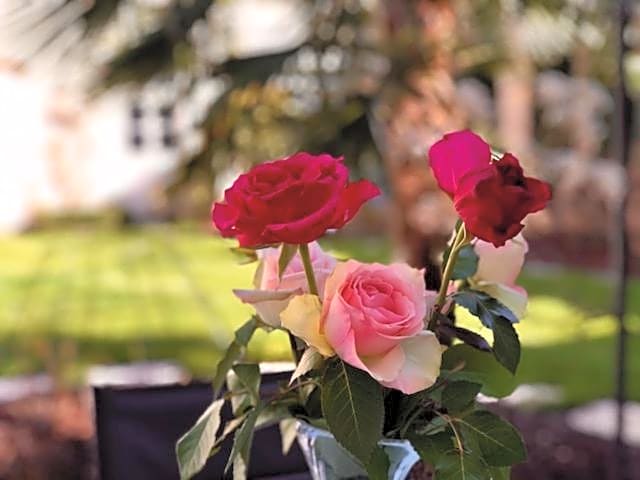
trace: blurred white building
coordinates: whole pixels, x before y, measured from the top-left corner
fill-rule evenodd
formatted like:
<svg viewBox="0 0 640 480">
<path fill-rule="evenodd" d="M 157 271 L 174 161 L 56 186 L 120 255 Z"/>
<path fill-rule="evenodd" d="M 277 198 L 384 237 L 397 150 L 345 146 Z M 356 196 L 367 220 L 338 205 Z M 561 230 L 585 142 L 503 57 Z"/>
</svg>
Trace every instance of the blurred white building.
<svg viewBox="0 0 640 480">
<path fill-rule="evenodd" d="M 163 142 L 163 130 L 158 112 L 152 111 L 138 119 L 141 145 L 136 145 L 133 135 L 130 95 L 122 91 L 106 94 L 93 101 L 88 101 L 79 93 L 66 90 L 50 82 L 16 68 L 9 68 L 5 62 L 4 68 L 0 67 L 0 149 L 1 172 L 0 177 L 0 232 L 10 232 L 22 230 L 38 215 L 59 212 L 95 210 L 111 204 L 118 204 L 134 215 L 144 216 L 151 206 L 155 191 L 167 184 L 179 160 L 179 150 Z"/>
<path fill-rule="evenodd" d="M 29 18 L 41 12 L 42 22 L 52 28 L 59 18 L 45 15 L 50 7 L 48 2 L 29 6 L 30 13 L 0 31 L 0 182 L 0 233 L 19 231 L 28 226 L 38 215 L 58 212 L 91 211 L 113 204 L 121 206 L 134 217 L 145 218 L 153 208 L 153 201 L 168 183 L 180 160 L 198 148 L 198 137 L 194 127 L 206 112 L 211 101 L 225 89 L 222 80 L 205 80 L 185 98 L 179 78 L 149 85 L 135 95 L 130 90 L 118 89 L 91 100 L 84 96 L 82 85 L 94 74 L 102 61 L 124 44 L 131 26 L 141 19 L 135 16 L 142 3 L 124 4 L 120 16 L 122 28 L 107 29 L 103 41 L 91 49 L 83 45 L 72 49 L 82 32 L 69 28 L 56 45 L 47 45 L 45 32 L 49 30 L 41 25 L 35 30 L 26 28 Z M 306 18 L 310 13 L 294 0 L 235 0 L 215 4 L 205 22 L 195 23 L 190 36 L 200 57 L 210 63 L 286 50 L 304 41 L 309 33 Z M 2 12 L 16 10 L 20 0 L 9 0 L 0 10 L 0 26 L 4 26 Z M 75 7 L 64 15 L 80 16 L 84 10 L 82 2 L 74 2 Z M 39 48 L 43 50 L 36 62 L 28 55 Z M 170 1 L 158 0 L 162 6 Z M 14 32 L 31 32 L 26 36 Z M 65 17 L 65 23 L 74 19 Z"/>
</svg>

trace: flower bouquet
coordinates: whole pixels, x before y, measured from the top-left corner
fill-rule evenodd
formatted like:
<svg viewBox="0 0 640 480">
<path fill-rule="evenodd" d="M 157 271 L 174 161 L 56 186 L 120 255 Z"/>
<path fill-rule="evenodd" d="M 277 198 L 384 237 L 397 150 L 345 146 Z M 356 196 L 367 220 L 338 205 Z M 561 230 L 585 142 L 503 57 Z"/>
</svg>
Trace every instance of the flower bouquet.
<svg viewBox="0 0 640 480">
<path fill-rule="evenodd" d="M 514 325 L 525 312 L 527 293 L 515 284 L 528 246 L 520 234 L 524 217 L 544 208 L 552 195 L 547 183 L 525 176 L 517 159 L 511 154 L 498 155 L 479 136 L 467 130 L 446 135 L 429 150 L 429 164 L 441 189 L 450 197 L 460 218 L 443 257 L 440 290 L 431 292 L 425 288 L 425 272 L 399 262 L 389 265 L 337 260 L 323 251 L 316 241 L 329 230 L 341 228 L 354 217 L 363 203 L 378 195 L 380 190 L 366 179 L 351 184 L 341 158 L 303 153 L 257 166 L 239 177 L 212 211 L 213 221 L 223 236 L 237 238 L 240 252 L 258 263 L 254 289 L 234 291 L 240 300 L 253 306 L 257 314 L 240 327 L 219 364 L 213 380 L 214 400 L 196 423 L 178 442 L 176 448 L 181 478 L 189 478 L 199 471 L 227 437 L 233 436 L 233 446 L 227 465 L 235 477 L 245 479 L 254 430 L 279 421 L 285 449 L 297 436 L 315 478 L 404 478 L 418 457 L 435 472 L 435 479 L 507 479 L 510 466 L 526 459 L 524 444 L 515 428 L 495 414 L 478 407 L 475 397 L 481 392 L 497 396 L 508 394 L 497 380 L 516 371 L 521 349 Z M 258 365 L 242 361 L 247 345 L 256 329 L 287 331 L 296 363 L 290 382 L 269 398 L 259 396 L 260 374 Z M 493 333 L 491 343 L 478 333 L 455 325 L 452 312 L 455 305 L 465 308 Z M 226 402 L 230 403 L 234 418 L 222 426 L 220 412 Z"/>
</svg>

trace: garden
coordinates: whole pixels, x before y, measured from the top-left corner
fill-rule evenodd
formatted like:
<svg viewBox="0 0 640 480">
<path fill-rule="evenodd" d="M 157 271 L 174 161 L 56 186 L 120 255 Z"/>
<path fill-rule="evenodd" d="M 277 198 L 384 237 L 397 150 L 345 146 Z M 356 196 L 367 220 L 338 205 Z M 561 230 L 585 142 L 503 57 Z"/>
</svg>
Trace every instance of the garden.
<svg viewBox="0 0 640 480">
<path fill-rule="evenodd" d="M 101 227 L 91 229 L 53 230 L 0 240 L 4 254 L 2 291 L 2 351 L 6 353 L 1 370 L 3 375 L 21 375 L 47 371 L 60 376 L 60 382 L 75 387 L 84 381 L 87 369 L 95 364 L 173 359 L 196 378 L 206 378 L 230 340 L 233 332 L 252 311 L 236 300 L 229 287 L 241 288 L 251 284 L 252 266 L 238 266 L 238 259 L 230 252 L 233 242 L 213 236 L 209 227 L 185 224 L 173 227 L 163 226 L 124 230 Z M 517 384 L 549 384 L 562 388 L 554 406 L 574 406 L 608 396 L 613 388 L 612 376 L 615 347 L 615 322 L 610 313 L 611 287 L 606 275 L 576 267 L 559 270 L 532 262 L 519 280 L 530 294 L 527 321 L 517 326 L 523 346 L 522 363 L 516 376 Z M 354 237 L 328 237 L 324 246 L 339 258 L 354 258 L 363 261 L 389 262 L 391 254 L 389 241 Z M 275 361 L 290 359 L 286 337 L 274 334 L 255 339 L 249 354 L 251 358 Z M 630 284 L 629 327 L 635 333 L 640 327 L 640 283 L 634 279 Z M 640 374 L 640 358 L 631 356 L 630 377 Z M 639 384 L 631 383 L 630 399 L 640 400 Z M 461 315 L 462 325 L 470 320 Z M 55 323 L 51 318 L 65 318 Z"/>
<path fill-rule="evenodd" d="M 405 480 L 630 480 L 640 477 L 640 147 L 635 104 L 640 92 L 640 11 L 631 0 L 192 0 L 125 0 L 30 2 L 7 0 L 0 7 L 0 153 L 0 409 L 0 480 L 64 479 Z"/>
</svg>

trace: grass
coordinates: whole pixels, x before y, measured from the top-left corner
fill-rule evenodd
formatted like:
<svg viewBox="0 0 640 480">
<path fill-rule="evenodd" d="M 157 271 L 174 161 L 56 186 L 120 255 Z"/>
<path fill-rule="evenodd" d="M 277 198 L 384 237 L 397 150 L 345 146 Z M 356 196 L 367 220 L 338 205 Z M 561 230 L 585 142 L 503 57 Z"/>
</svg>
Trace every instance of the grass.
<svg viewBox="0 0 640 480">
<path fill-rule="evenodd" d="M 251 314 L 252 310 L 235 299 L 230 288 L 250 286 L 254 265 L 238 266 L 228 249 L 234 243 L 213 237 L 195 228 L 181 226 L 120 230 L 75 228 L 47 231 L 0 239 L 0 375 L 11 375 L 47 370 L 65 381 L 80 382 L 88 365 L 151 359 L 173 359 L 186 367 L 197 376 L 210 376 L 216 361 L 235 328 Z M 610 395 L 612 390 L 615 322 L 606 313 L 611 293 L 607 280 L 575 271 L 546 271 L 532 270 L 523 275 L 521 282 L 531 293 L 529 315 L 518 327 L 524 349 L 518 377 L 519 382 L 556 384 L 564 388 L 564 404 L 575 404 Z M 629 324 L 633 333 L 629 347 L 630 397 L 640 401 L 640 287 L 640 281 L 633 280 L 629 297 Z M 368 261 L 388 261 L 390 250 L 385 242 L 372 239 L 333 239 L 326 245 L 341 257 L 351 256 Z M 257 359 L 288 359 L 288 345 L 283 333 L 261 334 L 252 343 L 250 356 Z M 462 312 L 460 322 L 482 332 L 477 322 Z"/>
</svg>

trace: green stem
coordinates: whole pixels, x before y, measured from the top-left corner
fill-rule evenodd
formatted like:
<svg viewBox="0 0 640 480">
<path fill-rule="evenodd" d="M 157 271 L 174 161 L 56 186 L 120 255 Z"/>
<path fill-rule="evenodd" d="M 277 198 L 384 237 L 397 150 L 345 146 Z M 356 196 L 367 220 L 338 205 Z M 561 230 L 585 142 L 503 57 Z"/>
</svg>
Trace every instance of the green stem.
<svg viewBox="0 0 640 480">
<path fill-rule="evenodd" d="M 460 250 L 466 243 L 467 237 L 464 224 L 461 224 L 456 233 L 447 262 L 445 266 L 440 287 L 436 301 L 433 314 L 429 320 L 428 329 L 433 331 L 437 323 L 437 314 L 441 309 L 445 302 L 448 288 L 456 261 Z"/>
<path fill-rule="evenodd" d="M 312 265 L 309 251 L 308 244 L 299 244 L 299 250 L 308 284 L 310 293 L 314 295 L 318 295 L 318 290 L 316 281 Z"/>
</svg>

